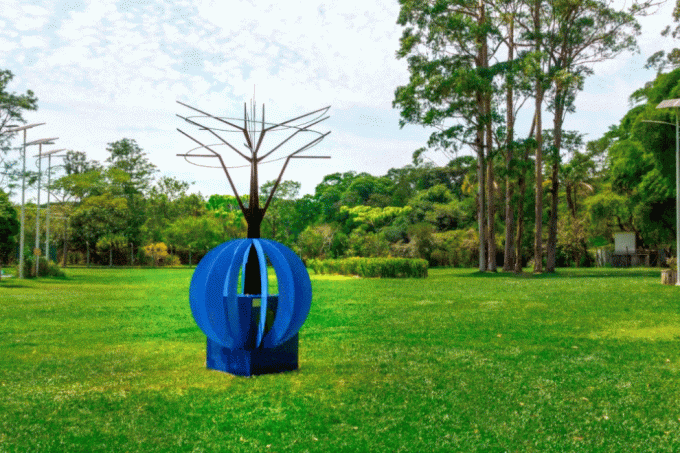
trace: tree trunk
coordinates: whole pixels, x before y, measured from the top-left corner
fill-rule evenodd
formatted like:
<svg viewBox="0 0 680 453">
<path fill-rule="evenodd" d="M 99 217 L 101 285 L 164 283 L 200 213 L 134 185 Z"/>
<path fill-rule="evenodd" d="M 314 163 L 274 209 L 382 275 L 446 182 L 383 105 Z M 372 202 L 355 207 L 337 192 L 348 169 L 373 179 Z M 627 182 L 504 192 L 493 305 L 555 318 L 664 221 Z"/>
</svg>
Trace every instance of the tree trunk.
<svg viewBox="0 0 680 453">
<path fill-rule="evenodd" d="M 112 265 L 112 251 L 113 247 L 110 247 L 109 250 L 109 266 L 111 269 Z"/>
<path fill-rule="evenodd" d="M 523 238 L 524 228 L 524 221 L 523 217 L 522 212 L 524 208 L 524 202 L 523 200 L 525 195 L 526 185 L 524 178 L 522 178 L 519 185 L 520 194 L 520 198 L 517 204 L 518 215 L 517 218 L 517 235 L 516 237 L 517 251 L 515 255 L 514 272 L 518 274 L 522 272 L 522 259 L 521 246 Z"/>
<path fill-rule="evenodd" d="M 547 255 L 546 272 L 555 273 L 556 263 L 557 233 L 559 194 L 559 173 L 563 118 L 565 94 L 562 85 L 558 82 L 556 86 L 556 90 L 555 109 L 553 125 L 554 145 L 554 151 L 555 155 L 553 160 L 551 178 L 552 178 L 551 191 L 551 201 L 549 225 L 547 249 Z"/>
<path fill-rule="evenodd" d="M 576 209 L 575 198 L 573 194 L 575 194 L 574 187 L 576 187 L 572 184 L 567 182 L 565 186 L 565 192 L 568 209 L 571 214 L 572 219 L 576 219 Z"/>
<path fill-rule="evenodd" d="M 477 149 L 478 157 L 477 167 L 478 181 L 477 214 L 479 229 L 479 271 L 484 273 L 487 269 L 486 250 L 486 215 L 485 178 L 486 169 L 485 166 L 485 160 L 483 144 L 483 132 L 478 130 L 477 135 L 478 151 Z"/>
<path fill-rule="evenodd" d="M 522 148 L 522 155 L 521 166 L 518 178 L 519 194 L 516 215 L 517 219 L 516 254 L 516 258 L 514 264 L 514 273 L 522 273 L 522 248 L 525 221 L 524 214 L 524 203 L 526 195 L 526 190 L 527 186 L 526 181 L 530 152 L 529 145 L 525 142 Z M 533 138 L 535 134 L 536 124 L 536 116 L 533 117 L 528 138 Z"/>
<path fill-rule="evenodd" d="M 547 247 L 546 272 L 551 273 L 555 273 L 556 263 L 557 231 L 558 210 L 559 194 L 558 169 L 559 163 L 553 163 L 551 176 L 552 180 L 551 189 L 551 195 L 550 212 Z"/>
<path fill-rule="evenodd" d="M 539 273 L 543 271 L 542 259 L 543 255 L 542 250 L 543 246 L 542 241 L 543 196 L 542 157 L 542 104 L 544 92 L 543 87 L 543 83 L 540 66 L 536 75 L 535 92 L 536 142 L 535 167 L 535 182 L 536 186 L 535 201 L 535 230 L 534 253 L 534 272 Z M 540 52 L 542 47 L 540 36 L 541 30 L 540 16 L 541 8 L 541 0 L 536 0 L 533 13 L 534 31 L 537 34 L 535 51 Z"/>
<path fill-rule="evenodd" d="M 487 268 L 486 214 L 486 178 L 485 137 L 484 131 L 486 103 L 484 91 L 478 90 L 476 95 L 477 115 L 476 148 L 477 148 L 478 160 L 477 170 L 478 174 L 478 192 L 477 215 L 479 226 L 479 272 L 485 272 Z M 477 48 L 478 50 L 476 63 L 477 67 L 484 67 L 488 64 L 487 59 L 486 36 L 477 36 Z M 483 26 L 486 22 L 484 3 L 480 0 L 479 3 L 480 12 L 478 20 L 479 25 Z"/>
<path fill-rule="evenodd" d="M 66 217 L 65 222 L 64 236 L 63 253 L 63 259 L 62 268 L 67 268 L 68 252 L 68 242 L 67 238 L 68 222 L 68 217 Z"/>
<path fill-rule="evenodd" d="M 492 135 L 491 124 L 487 123 L 487 183 L 487 232 L 488 230 L 487 242 L 488 256 L 487 254 L 488 266 L 488 270 L 492 272 L 497 272 L 496 256 L 495 223 L 494 173 L 493 160 L 491 151 Z M 487 113 L 490 113 L 490 100 L 487 99 Z"/>
<path fill-rule="evenodd" d="M 505 241 L 503 271 L 509 272 L 513 269 L 513 265 L 515 258 L 515 250 L 514 235 L 515 225 L 512 202 L 513 194 L 513 155 L 514 133 L 514 99 L 512 73 L 512 61 L 514 58 L 514 18 L 511 18 L 509 33 L 508 53 L 509 71 L 510 75 L 507 80 L 506 103 L 506 120 L 507 126 L 506 149 L 506 182 L 505 205 Z"/>
<path fill-rule="evenodd" d="M 90 252 L 89 241 L 86 241 L 86 245 L 87 249 L 86 254 L 86 264 L 89 269 L 90 265 Z"/>
</svg>

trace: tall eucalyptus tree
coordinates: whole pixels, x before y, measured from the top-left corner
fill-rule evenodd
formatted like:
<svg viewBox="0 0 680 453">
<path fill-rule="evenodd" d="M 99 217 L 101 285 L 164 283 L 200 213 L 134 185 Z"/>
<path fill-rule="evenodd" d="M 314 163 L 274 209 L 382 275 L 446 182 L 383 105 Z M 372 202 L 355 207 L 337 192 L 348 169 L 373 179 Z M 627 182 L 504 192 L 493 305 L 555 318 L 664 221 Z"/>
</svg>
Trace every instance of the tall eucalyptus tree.
<svg viewBox="0 0 680 453">
<path fill-rule="evenodd" d="M 545 15 L 544 50 L 549 60 L 549 75 L 552 87 L 549 92 L 549 107 L 553 114 L 553 140 L 551 145 L 550 210 L 546 259 L 546 272 L 554 272 L 556 263 L 557 228 L 558 220 L 560 154 L 563 147 L 563 125 L 566 114 L 573 111 L 573 102 L 578 90 L 582 89 L 584 78 L 593 72 L 592 64 L 614 58 L 623 52 L 636 49 L 636 37 L 639 33 L 640 27 L 637 17 L 647 14 L 654 4 L 649 0 L 632 2 L 628 8 L 623 9 L 609 0 L 550 0 L 541 9 Z"/>
<path fill-rule="evenodd" d="M 486 168 L 493 148 L 492 99 L 497 89 L 496 77 L 504 68 L 493 59 L 501 43 L 497 26 L 497 18 L 484 0 L 400 0 L 401 8 L 398 23 L 405 27 L 396 57 L 407 59 L 410 76 L 408 84 L 396 88 L 393 105 L 401 110 L 400 126 L 410 123 L 419 124 L 435 128 L 428 141 L 428 148 L 455 152 L 465 145 L 476 151 L 478 184 L 477 215 L 479 227 L 479 271 L 495 270 L 495 248 L 493 215 L 488 216 L 488 194 L 493 194 L 492 172 Z"/>
</svg>

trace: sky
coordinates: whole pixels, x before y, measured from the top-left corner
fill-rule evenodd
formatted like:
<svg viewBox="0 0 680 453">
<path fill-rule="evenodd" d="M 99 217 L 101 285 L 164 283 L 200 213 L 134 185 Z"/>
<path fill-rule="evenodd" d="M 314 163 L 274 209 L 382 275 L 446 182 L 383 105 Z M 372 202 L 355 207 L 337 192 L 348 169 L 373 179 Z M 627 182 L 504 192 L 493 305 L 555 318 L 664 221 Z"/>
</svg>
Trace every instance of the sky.
<svg viewBox="0 0 680 453">
<path fill-rule="evenodd" d="M 179 128 L 206 143 L 216 143 L 206 133 L 176 117 L 193 114 L 175 101 L 180 101 L 217 116 L 242 117 L 244 103 L 266 104 L 266 121 L 280 122 L 329 105 L 329 118 L 315 129 L 332 133 L 306 155 L 331 155 L 329 160 L 294 160 L 287 168 L 283 178 L 302 183 L 302 193 L 311 193 L 326 174 L 351 171 L 383 175 L 390 169 L 410 164 L 414 150 L 425 145 L 430 131 L 414 124 L 399 128 L 399 112 L 391 107 L 396 87 L 408 82 L 407 62 L 395 58 L 402 29 L 396 22 L 400 7 L 396 0 L 295 1 L 189 0 L 60 0 L 44 1 L 4 0 L 0 15 L 0 68 L 11 70 L 15 76 L 8 90 L 21 93 L 32 89 L 39 100 L 39 110 L 24 114 L 28 123 L 47 123 L 28 131 L 28 140 L 58 136 L 56 144 L 43 147 L 43 152 L 62 148 L 85 152 L 90 159 L 105 161 L 107 145 L 123 138 L 134 139 L 162 174 L 193 183 L 190 190 L 204 195 L 232 193 L 222 170 L 191 166 L 179 155 L 197 146 L 175 129 Z M 671 22 L 672 3 L 666 1 L 654 15 L 641 19 L 642 33 L 638 38 L 639 52 L 622 54 L 613 60 L 596 64 L 576 102 L 576 112 L 567 117 L 565 128 L 587 134 L 585 139 L 597 139 L 627 112 L 629 95 L 654 77 L 654 71 L 644 69 L 645 60 L 657 50 L 674 48 L 674 42 L 659 35 L 660 30 Z M 260 165 L 261 182 L 276 178 L 283 162 L 277 161 Z M 230 170 L 240 193 L 247 193 L 249 174 L 248 168 Z M 219 147 L 228 167 L 246 163 L 235 152 Z M 262 145 L 271 149 L 284 136 L 271 133 Z M 296 149 L 284 146 L 271 157 L 281 157 Z M 446 163 L 442 155 L 429 154 L 436 163 Z M 240 138 L 232 144 L 242 150 Z"/>
</svg>

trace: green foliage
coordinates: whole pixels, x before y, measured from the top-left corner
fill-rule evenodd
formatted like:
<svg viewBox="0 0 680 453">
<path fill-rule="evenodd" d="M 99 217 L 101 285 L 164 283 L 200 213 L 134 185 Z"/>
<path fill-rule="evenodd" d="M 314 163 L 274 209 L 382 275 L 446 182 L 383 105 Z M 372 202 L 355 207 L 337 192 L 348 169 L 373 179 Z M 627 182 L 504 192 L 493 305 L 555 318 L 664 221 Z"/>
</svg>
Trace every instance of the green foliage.
<svg viewBox="0 0 680 453">
<path fill-rule="evenodd" d="M 331 226 L 326 224 L 315 226 L 308 226 L 299 236 L 295 246 L 299 255 L 304 260 L 319 258 L 323 259 L 331 256 L 335 237 L 338 231 Z"/>
<path fill-rule="evenodd" d="M 123 138 L 123 139 L 108 144 L 107 150 L 110 154 L 106 161 L 110 166 L 123 172 L 130 177 L 126 180 L 121 182 L 123 192 L 127 195 L 144 192 L 149 189 L 153 176 L 157 171 L 156 166 L 149 161 L 146 154 L 139 146 L 134 139 Z"/>
<path fill-rule="evenodd" d="M 180 259 L 178 256 L 174 255 L 168 255 L 168 256 L 164 258 L 162 262 L 163 266 L 172 267 L 176 267 L 181 265 Z"/>
<path fill-rule="evenodd" d="M 474 143 L 473 137 L 481 123 L 487 123 L 491 118 L 481 118 L 484 113 L 483 100 L 494 91 L 493 79 L 501 66 L 489 67 L 489 56 L 479 53 L 489 40 L 493 43 L 499 36 L 497 25 L 489 16 L 485 21 L 478 20 L 481 13 L 476 6 L 456 7 L 455 2 L 429 2 L 402 1 L 398 23 L 405 27 L 396 56 L 407 60 L 410 75 L 408 84 L 397 87 L 393 103 L 400 111 L 402 126 L 409 123 L 436 127 L 438 131 L 431 134 L 427 147 L 453 154 L 463 145 Z M 460 118 L 464 121 L 450 121 Z"/>
<path fill-rule="evenodd" d="M 101 169 L 93 169 L 82 172 L 78 172 L 65 175 L 52 182 L 52 189 L 61 195 L 61 199 L 65 199 L 80 201 L 90 196 L 100 196 L 106 192 L 113 192 L 109 186 L 109 178 L 107 178 L 110 174 Z"/>
<path fill-rule="evenodd" d="M 287 245 L 291 245 L 294 240 L 301 231 L 301 225 L 293 219 L 297 213 L 295 200 L 298 196 L 300 189 L 300 182 L 288 181 L 284 180 L 279 184 L 275 193 L 267 209 L 262 226 L 262 235 Z M 263 208 L 272 191 L 275 181 L 268 181 L 260 187 L 261 199 L 261 205 Z"/>
<path fill-rule="evenodd" d="M 247 228 L 245 218 L 238 204 L 236 197 L 229 195 L 211 195 L 206 205 L 208 212 L 218 219 L 224 227 L 225 236 L 233 238 L 245 236 Z"/>
<path fill-rule="evenodd" d="M 25 122 L 23 116 L 24 112 L 37 110 L 37 99 L 32 91 L 28 89 L 25 94 L 19 94 L 8 91 L 8 87 L 14 76 L 10 70 L 0 69 L 0 188 L 7 188 L 10 192 L 15 188 L 20 175 L 21 169 L 17 164 L 17 160 L 10 158 L 8 154 L 10 150 L 11 140 L 15 133 L 8 133 L 7 130 L 11 126 L 17 126 Z"/>
<path fill-rule="evenodd" d="M 434 234 L 432 240 L 432 250 L 430 254 L 430 264 L 434 266 L 474 267 L 478 261 L 478 254 L 479 242 L 478 231 L 474 229 L 466 230 L 453 230 Z"/>
<path fill-rule="evenodd" d="M 74 228 L 74 235 L 76 240 L 83 243 L 88 242 L 94 245 L 103 235 L 113 235 L 118 236 L 123 235 L 127 225 L 127 219 L 128 205 L 126 199 L 115 197 L 108 193 L 103 195 L 86 197 L 75 210 L 72 217 L 71 223 Z"/>
<path fill-rule="evenodd" d="M 352 258 L 321 260 L 309 260 L 306 265 L 318 274 L 329 274 L 354 275 L 362 277 L 379 278 L 423 278 L 427 277 L 428 264 L 426 260 L 420 259 L 394 258 L 361 258 L 356 257 Z"/>
<path fill-rule="evenodd" d="M 10 258 L 15 250 L 17 242 L 17 236 L 19 232 L 20 226 L 16 211 L 10 202 L 9 197 L 0 188 L 0 266 Z"/>
<path fill-rule="evenodd" d="M 588 246 L 587 235 L 589 227 L 589 217 L 574 218 L 571 216 L 564 216 L 560 219 L 558 227 L 557 258 L 557 265 L 560 267 L 591 267 L 595 262 L 594 258 L 588 250 Z"/>
<path fill-rule="evenodd" d="M 63 158 L 63 168 L 66 175 L 83 174 L 95 170 L 102 170 L 102 168 L 98 161 L 90 160 L 87 159 L 86 153 L 78 151 L 68 150 Z"/>
<path fill-rule="evenodd" d="M 600 147 L 605 146 L 608 152 L 606 162 L 606 183 L 600 192 L 587 201 L 594 223 L 606 218 L 610 226 L 636 232 L 646 246 L 663 247 L 672 243 L 674 238 L 675 156 L 675 131 L 672 125 L 675 121 L 674 114 L 668 109 L 655 108 L 661 100 L 680 97 L 680 68 L 667 74 L 660 74 L 642 89 L 633 94 L 632 99 L 643 103 L 631 109 L 622 120 L 619 126 L 612 129 L 606 136 Z M 668 125 L 654 122 L 672 123 Z"/>
<path fill-rule="evenodd" d="M 125 237 L 120 235 L 113 235 L 109 234 L 101 237 L 99 239 L 96 243 L 96 247 L 101 250 L 106 251 L 124 248 L 127 245 L 127 241 Z"/>
<path fill-rule="evenodd" d="M 660 74 L 668 65 L 673 69 L 680 68 L 680 48 L 675 48 L 667 53 L 663 50 L 661 50 L 653 54 L 647 61 L 646 68 L 656 68 Z M 680 1 L 676 1 L 672 15 L 673 21 L 676 25 L 672 28 L 670 24 L 661 31 L 661 35 L 665 37 L 669 35 L 676 39 L 680 37 Z"/>
<path fill-rule="evenodd" d="M 23 274 L 24 278 L 48 277 L 59 278 L 66 278 L 64 271 L 54 262 L 49 260 L 43 256 L 38 257 L 38 273 L 36 276 L 36 269 L 35 262 L 36 256 L 31 254 L 26 254 L 24 261 L 24 270 Z M 19 275 L 19 266 L 17 263 L 16 271 L 16 275 Z"/>
<path fill-rule="evenodd" d="M 363 231 L 376 231 L 394 221 L 395 218 L 408 215 L 412 210 L 411 206 L 399 207 L 388 206 L 383 208 L 360 205 L 351 207 L 345 206 L 340 206 L 339 214 L 341 218 L 348 218 L 345 222 L 348 231 L 357 228 Z"/>
<path fill-rule="evenodd" d="M 382 233 L 368 232 L 364 232 L 360 230 L 355 230 L 347 237 L 347 255 L 351 256 L 370 257 L 375 257 L 386 256 L 389 252 L 389 244 Z"/>
<path fill-rule="evenodd" d="M 169 225 L 165 231 L 165 235 L 168 243 L 179 250 L 203 254 L 221 243 L 234 238 L 227 235 L 225 231 L 225 227 L 221 220 L 209 214 L 200 217 L 188 216 L 179 218 Z"/>
<path fill-rule="evenodd" d="M 100 237 L 97 241 L 95 245 L 97 250 L 101 253 L 108 252 L 109 258 L 109 266 L 113 265 L 113 251 L 119 251 L 127 246 L 128 242 L 125 236 L 118 234 L 114 234 L 110 233 Z"/>
</svg>

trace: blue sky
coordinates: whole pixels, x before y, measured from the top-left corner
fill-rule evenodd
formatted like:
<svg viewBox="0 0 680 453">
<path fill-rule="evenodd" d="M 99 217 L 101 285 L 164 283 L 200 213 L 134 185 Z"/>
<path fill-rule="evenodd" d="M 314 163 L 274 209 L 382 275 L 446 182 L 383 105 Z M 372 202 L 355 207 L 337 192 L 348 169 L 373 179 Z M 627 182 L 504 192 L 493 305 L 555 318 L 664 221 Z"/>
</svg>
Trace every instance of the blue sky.
<svg viewBox="0 0 680 453">
<path fill-rule="evenodd" d="M 319 129 L 333 131 L 312 153 L 331 155 L 331 160 L 294 160 L 284 177 L 302 182 L 302 191 L 309 194 L 327 173 L 355 170 L 381 175 L 389 169 L 410 163 L 412 152 L 426 143 L 428 132 L 419 126 L 398 127 L 399 113 L 391 108 L 395 88 L 407 81 L 406 62 L 394 57 L 401 31 L 396 22 L 399 6 L 396 0 L 317 2 L 247 1 L 65 0 L 49 1 L 4 0 L 0 15 L 0 68 L 10 69 L 16 76 L 9 90 L 21 92 L 31 88 L 39 98 L 39 110 L 26 115 L 27 121 L 47 123 L 30 131 L 28 140 L 58 136 L 58 143 L 43 150 L 65 148 L 86 152 L 91 159 L 105 160 L 107 144 L 125 137 L 135 139 L 163 174 L 195 182 L 191 189 L 206 194 L 231 193 L 220 171 L 189 166 L 174 154 L 186 152 L 195 146 L 174 129 L 192 130 L 174 115 L 188 113 L 176 99 L 218 115 L 236 116 L 243 112 L 243 103 L 252 100 L 255 85 L 257 103 L 266 103 L 268 119 L 282 120 L 331 104 L 330 117 Z M 613 61 L 598 63 L 576 103 L 576 113 L 568 117 L 565 127 L 587 133 L 590 140 L 599 137 L 628 110 L 628 96 L 655 75 L 643 68 L 646 58 L 660 48 L 671 49 L 673 42 L 658 35 L 669 22 L 673 4 L 666 3 L 655 15 L 641 19 L 640 54 L 623 54 Z M 280 162 L 262 166 L 262 181 L 277 177 Z M 236 170 L 234 176 L 241 192 L 247 186 L 248 170 Z M 241 164 L 236 155 L 224 154 L 231 164 Z M 444 162 L 439 155 L 431 158 Z"/>
</svg>

